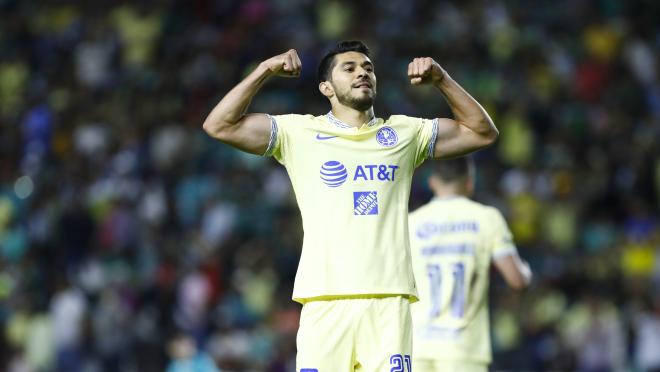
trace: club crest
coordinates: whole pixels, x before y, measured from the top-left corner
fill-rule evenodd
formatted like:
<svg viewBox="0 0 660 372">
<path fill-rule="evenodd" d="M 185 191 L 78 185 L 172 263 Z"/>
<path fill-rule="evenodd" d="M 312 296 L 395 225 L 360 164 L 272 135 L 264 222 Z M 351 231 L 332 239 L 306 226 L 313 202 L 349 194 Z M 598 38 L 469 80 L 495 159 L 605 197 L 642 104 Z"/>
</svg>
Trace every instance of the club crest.
<svg viewBox="0 0 660 372">
<path fill-rule="evenodd" d="M 386 147 L 390 147 L 395 146 L 398 142 L 398 136 L 395 130 L 390 127 L 385 126 L 377 131 L 376 138 L 377 142 L 381 145 Z"/>
</svg>

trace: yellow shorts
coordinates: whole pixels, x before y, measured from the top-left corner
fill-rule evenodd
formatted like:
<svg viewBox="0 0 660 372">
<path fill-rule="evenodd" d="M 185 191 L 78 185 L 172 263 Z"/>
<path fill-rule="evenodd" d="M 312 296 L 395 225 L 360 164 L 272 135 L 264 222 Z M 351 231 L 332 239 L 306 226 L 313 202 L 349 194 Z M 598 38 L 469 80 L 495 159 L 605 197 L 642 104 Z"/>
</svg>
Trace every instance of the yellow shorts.
<svg viewBox="0 0 660 372">
<path fill-rule="evenodd" d="M 488 372 L 488 367 L 486 364 L 463 361 L 446 361 L 442 360 L 420 359 L 415 358 L 413 361 L 413 367 L 415 372 Z"/>
<path fill-rule="evenodd" d="M 411 372 L 412 326 L 409 299 L 400 296 L 391 297 L 338 299 L 308 302 L 302 308 L 299 330 L 297 336 L 297 348 L 296 371 L 301 372 L 351 372 L 355 371 L 372 372 L 380 371 Z"/>
</svg>

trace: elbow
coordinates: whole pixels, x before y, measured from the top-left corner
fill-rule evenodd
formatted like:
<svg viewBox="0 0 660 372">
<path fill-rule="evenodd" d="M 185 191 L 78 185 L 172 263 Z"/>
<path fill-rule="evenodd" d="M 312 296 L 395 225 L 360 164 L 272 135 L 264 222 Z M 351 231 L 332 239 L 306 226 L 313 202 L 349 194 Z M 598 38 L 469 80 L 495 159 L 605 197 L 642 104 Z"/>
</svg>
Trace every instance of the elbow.
<svg viewBox="0 0 660 372">
<path fill-rule="evenodd" d="M 488 123 L 490 128 L 489 129 L 483 136 L 485 145 L 484 147 L 490 146 L 496 142 L 499 136 L 499 132 L 498 130 L 493 123 L 489 121 Z"/>
<path fill-rule="evenodd" d="M 202 126 L 202 128 L 206 134 L 211 135 L 210 131 L 211 131 L 210 125 L 205 121 Z"/>
<path fill-rule="evenodd" d="M 205 132 L 210 136 L 215 139 L 222 141 L 224 137 L 226 130 L 222 129 L 224 128 L 221 124 L 212 122 L 207 119 L 203 124 L 202 127 Z"/>
<path fill-rule="evenodd" d="M 207 119 L 208 120 L 205 120 L 202 126 L 203 129 L 209 136 L 214 137 L 214 135 L 216 132 L 216 126 Z"/>
<path fill-rule="evenodd" d="M 520 291 L 525 289 L 529 287 L 531 283 L 532 279 L 532 278 L 531 272 L 524 274 L 525 275 L 521 275 L 514 280 L 512 280 L 509 284 L 512 289 Z"/>
<path fill-rule="evenodd" d="M 474 143 L 475 149 L 481 149 L 493 145 L 497 140 L 499 136 L 499 132 L 498 130 L 490 118 L 486 117 L 475 121 L 462 123 L 466 127 L 471 128 L 471 134 L 474 139 Z"/>
<path fill-rule="evenodd" d="M 515 290 L 520 291 L 525 289 L 529 286 L 530 282 L 523 280 L 518 280 L 520 281 L 516 281 L 509 283 L 510 287 Z"/>
</svg>

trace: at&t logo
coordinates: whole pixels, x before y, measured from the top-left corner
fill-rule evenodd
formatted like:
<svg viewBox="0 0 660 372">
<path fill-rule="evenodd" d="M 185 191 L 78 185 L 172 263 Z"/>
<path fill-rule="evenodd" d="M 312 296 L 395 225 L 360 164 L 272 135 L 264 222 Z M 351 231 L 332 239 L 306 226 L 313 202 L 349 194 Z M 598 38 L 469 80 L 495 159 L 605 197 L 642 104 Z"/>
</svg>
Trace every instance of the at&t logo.
<svg viewBox="0 0 660 372">
<path fill-rule="evenodd" d="M 320 171 L 320 178 L 323 183 L 330 187 L 338 187 L 345 183 L 350 176 L 354 182 L 356 181 L 394 182 L 396 173 L 399 168 L 399 165 L 383 164 L 365 164 L 357 165 L 352 176 L 350 170 L 339 161 L 331 160 L 322 164 Z"/>
<path fill-rule="evenodd" d="M 337 187 L 342 185 L 346 181 L 348 174 L 346 167 L 342 163 L 332 160 L 334 161 L 328 161 L 323 164 L 320 171 L 320 178 L 327 186 L 332 187 Z"/>
</svg>

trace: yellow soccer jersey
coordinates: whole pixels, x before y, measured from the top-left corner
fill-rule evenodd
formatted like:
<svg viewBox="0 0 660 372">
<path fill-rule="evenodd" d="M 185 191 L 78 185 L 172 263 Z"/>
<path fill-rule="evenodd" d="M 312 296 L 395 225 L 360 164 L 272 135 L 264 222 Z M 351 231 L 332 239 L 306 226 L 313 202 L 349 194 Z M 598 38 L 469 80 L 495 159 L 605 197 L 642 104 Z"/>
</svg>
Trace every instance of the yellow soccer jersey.
<svg viewBox="0 0 660 372">
<path fill-rule="evenodd" d="M 466 361 L 486 364 L 491 362 L 491 353 L 487 302 L 490 264 L 492 259 L 517 253 L 511 234 L 501 214 L 495 208 L 482 205 L 463 197 L 435 199 L 410 214 L 410 236 L 413 267 L 421 300 L 412 306 L 414 358 Z"/>
<path fill-rule="evenodd" d="M 403 116 L 393 116 L 386 120 L 376 118 L 358 128 L 351 127 L 329 114 L 320 116 L 304 115 L 284 115 L 272 116 L 271 140 L 265 155 L 271 155 L 284 165 L 289 175 L 302 216 L 304 234 L 303 247 L 294 286 L 293 300 L 303 303 L 310 300 L 338 297 L 384 295 L 405 295 L 416 301 L 417 296 L 411 265 L 409 249 L 407 209 L 413 170 L 432 154 L 436 133 L 437 121 Z"/>
</svg>

